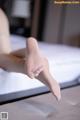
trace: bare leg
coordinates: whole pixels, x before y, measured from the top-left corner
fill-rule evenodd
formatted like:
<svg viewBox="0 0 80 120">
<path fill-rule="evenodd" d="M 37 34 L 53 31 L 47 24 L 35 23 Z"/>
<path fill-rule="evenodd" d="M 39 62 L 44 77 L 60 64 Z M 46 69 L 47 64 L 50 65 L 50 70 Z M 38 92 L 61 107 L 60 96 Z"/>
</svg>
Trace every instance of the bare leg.
<svg viewBox="0 0 80 120">
<path fill-rule="evenodd" d="M 57 81 L 54 80 L 49 71 L 49 65 L 47 60 L 41 52 L 38 46 L 37 41 L 33 38 L 29 38 L 27 42 L 28 45 L 26 53 L 27 53 L 26 58 L 25 66 L 26 68 L 26 72 L 28 76 L 32 78 L 35 77 L 37 78 L 48 86 L 52 92 L 56 97 L 59 101 L 61 97 L 59 83 L 58 85 Z"/>
<path fill-rule="evenodd" d="M 26 73 L 29 77 L 33 78 L 35 77 L 37 78 L 48 86 L 52 92 L 56 97 L 59 100 L 61 96 L 60 93 L 60 88 L 57 82 L 54 80 L 49 71 L 48 61 L 44 57 L 39 49 L 37 42 L 34 38 L 29 38 L 27 42 L 28 44 L 26 49 L 25 50 L 25 61 L 24 63 L 24 58 L 17 57 L 15 55 L 9 54 L 7 53 L 10 53 L 11 49 L 10 49 L 9 32 L 9 27 L 7 18 L 3 11 L 0 8 L 0 37 L 1 35 L 0 42 L 0 67 L 1 67 L 9 71 L 13 71 L 17 72 Z M 25 70 L 24 68 L 25 65 Z"/>
<path fill-rule="evenodd" d="M 7 54 L 11 52 L 10 43 L 10 38 L 9 29 L 9 25 L 7 17 L 4 12 L 0 9 L 0 54 L 5 53 Z"/>
<path fill-rule="evenodd" d="M 26 56 L 24 61 L 24 58 L 17 57 L 11 54 L 7 55 L 6 54 L 4 55 L 0 55 L 0 63 L 1 67 L 7 70 L 8 71 L 13 71 L 17 72 L 26 73 L 29 77 L 34 78 L 34 77 L 38 79 L 49 87 L 52 92 L 59 101 L 61 97 L 60 90 L 60 88 L 57 82 L 54 80 L 49 71 L 49 65 L 47 59 L 43 56 L 38 47 L 37 41 L 33 38 L 29 38 L 27 42 L 28 42 L 28 46 L 25 50 Z M 15 55 L 17 54 L 15 53 L 14 53 Z M 18 57 L 18 52 L 17 55 Z M 25 70 L 24 68 L 25 66 Z"/>
<path fill-rule="evenodd" d="M 0 54 L 0 68 L 2 68 L 7 71 L 12 72 L 14 72 L 25 73 L 24 66 L 24 60 L 21 58 L 15 56 L 11 54 Z"/>
</svg>

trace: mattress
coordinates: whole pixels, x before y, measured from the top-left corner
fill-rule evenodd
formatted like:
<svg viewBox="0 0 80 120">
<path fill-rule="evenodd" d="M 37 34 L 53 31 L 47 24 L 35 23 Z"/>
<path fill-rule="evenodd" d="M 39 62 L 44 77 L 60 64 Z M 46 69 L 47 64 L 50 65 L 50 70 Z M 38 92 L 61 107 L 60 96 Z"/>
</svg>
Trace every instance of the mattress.
<svg viewBox="0 0 80 120">
<path fill-rule="evenodd" d="M 51 73 L 54 78 L 55 79 L 57 80 L 61 87 L 62 88 L 67 87 L 73 85 L 79 84 L 80 80 L 80 48 L 73 47 L 64 45 L 50 44 L 43 42 L 39 42 L 39 46 L 42 51 L 47 58 L 49 62 L 50 70 Z M 36 79 L 32 80 L 26 75 L 21 73 L 10 72 L 4 71 L 4 70 L 0 68 L 0 101 L 4 101 L 5 100 L 17 98 L 21 97 L 34 95 L 36 94 L 43 93 L 49 91 L 49 89 L 42 83 Z M 27 47 L 26 46 L 26 38 L 24 37 L 13 35 L 11 35 L 11 43 L 12 51 L 23 48 Z M 6 96 L 8 95 L 9 97 Z"/>
</svg>

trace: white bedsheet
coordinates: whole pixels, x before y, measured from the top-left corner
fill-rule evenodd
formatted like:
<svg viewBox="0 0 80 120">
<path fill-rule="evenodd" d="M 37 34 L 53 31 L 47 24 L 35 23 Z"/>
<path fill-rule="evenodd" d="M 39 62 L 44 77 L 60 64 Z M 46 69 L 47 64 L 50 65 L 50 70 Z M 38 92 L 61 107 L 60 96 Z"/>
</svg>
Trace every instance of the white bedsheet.
<svg viewBox="0 0 80 120">
<path fill-rule="evenodd" d="M 50 67 L 50 70 L 52 74 L 55 78 L 56 79 L 57 79 L 59 83 L 62 82 L 64 82 L 69 81 L 74 79 L 78 76 L 80 75 L 80 50 L 79 48 L 71 47 L 72 46 L 59 45 L 55 44 L 54 46 L 53 44 L 41 43 L 39 41 L 39 46 L 48 59 Z M 26 44 L 25 38 L 17 36 L 12 36 L 12 49 L 14 50 L 26 47 L 26 46 L 25 42 Z"/>
<path fill-rule="evenodd" d="M 71 81 L 73 81 L 80 76 L 80 49 L 78 48 L 71 47 L 62 45 L 53 45 L 45 43 L 39 43 L 39 46 L 44 53 L 47 57 L 49 61 L 50 69 L 50 71 L 53 77 L 60 83 L 65 83 Z M 30 80 L 30 78 L 26 75 L 19 73 L 12 72 L 10 73 L 5 71 L 1 69 L 0 70 L 0 95 L 10 93 L 12 93 L 24 90 L 29 90 L 38 88 L 44 86 L 42 83 L 35 79 L 36 80 Z M 12 50 L 16 50 L 22 48 L 24 48 L 26 44 L 25 44 L 26 42 L 24 37 L 15 36 L 11 36 Z"/>
</svg>

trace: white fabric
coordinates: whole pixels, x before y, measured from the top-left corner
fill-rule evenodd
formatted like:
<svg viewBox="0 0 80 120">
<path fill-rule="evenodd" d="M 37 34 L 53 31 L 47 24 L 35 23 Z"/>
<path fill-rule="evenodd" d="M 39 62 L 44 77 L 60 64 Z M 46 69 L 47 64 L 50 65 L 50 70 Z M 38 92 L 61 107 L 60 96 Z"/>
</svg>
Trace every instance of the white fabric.
<svg viewBox="0 0 80 120">
<path fill-rule="evenodd" d="M 39 43 L 39 46 L 43 52 L 47 57 L 49 61 L 50 69 L 52 75 L 59 83 L 63 83 L 67 82 L 72 81 L 78 77 L 80 76 L 80 49 L 78 48 L 71 47 L 62 45 L 53 45 L 45 43 Z M 13 92 L 25 90 L 29 90 L 35 88 L 36 90 L 36 88 L 44 86 L 42 83 L 35 79 L 36 80 L 31 80 L 28 76 L 20 73 L 10 72 L 10 73 L 5 71 L 1 69 L 0 70 L 0 94 L 4 94 Z M 27 38 L 16 36 L 11 36 L 12 50 L 18 50 L 16 49 L 24 48 L 26 45 L 26 41 L 25 39 Z"/>
<path fill-rule="evenodd" d="M 14 92 L 24 90 L 29 90 L 35 88 L 35 89 L 39 87 L 44 86 L 42 83 L 35 79 L 31 80 L 27 75 L 19 73 L 12 72 L 8 73 L 9 72 L 3 71 L 1 68 L 0 71 L 0 75 L 1 73 L 0 78 L 0 96 L 2 94 Z"/>
<path fill-rule="evenodd" d="M 50 68 L 50 70 L 52 74 L 55 78 L 56 79 L 57 79 L 59 83 L 62 83 L 68 81 L 73 80 L 79 76 L 80 74 L 80 48 L 71 47 L 71 46 L 60 45 L 54 44 L 56 45 L 45 43 L 40 43 L 39 41 L 39 46 L 42 51 L 47 57 L 49 62 Z M 12 49 L 14 50 L 26 47 L 26 39 L 22 37 L 16 36 L 12 36 Z"/>
</svg>

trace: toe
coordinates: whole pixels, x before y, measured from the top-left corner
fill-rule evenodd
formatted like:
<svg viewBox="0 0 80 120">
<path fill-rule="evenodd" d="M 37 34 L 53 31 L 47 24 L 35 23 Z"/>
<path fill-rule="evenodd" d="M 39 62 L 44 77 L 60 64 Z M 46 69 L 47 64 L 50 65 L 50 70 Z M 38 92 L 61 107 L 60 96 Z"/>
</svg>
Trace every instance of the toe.
<svg viewBox="0 0 80 120">
<path fill-rule="evenodd" d="M 57 88 L 55 90 L 54 88 L 51 90 L 54 95 L 59 102 L 61 98 L 60 88 L 55 87 Z"/>
<path fill-rule="evenodd" d="M 36 70 L 33 71 L 35 77 L 37 77 L 41 72 L 42 70 L 43 72 L 43 66 L 38 67 Z"/>
<path fill-rule="evenodd" d="M 38 72 L 42 70 L 43 70 L 43 65 L 40 65 L 36 67 L 31 71 L 34 73 Z"/>
</svg>

